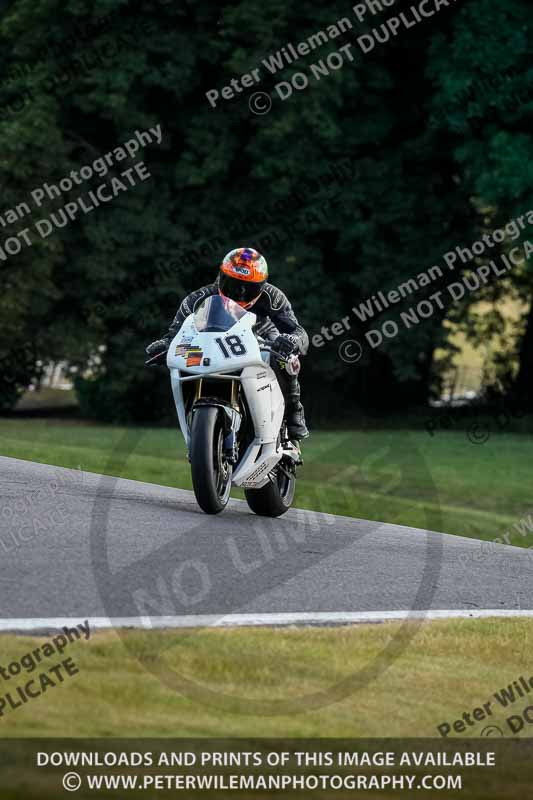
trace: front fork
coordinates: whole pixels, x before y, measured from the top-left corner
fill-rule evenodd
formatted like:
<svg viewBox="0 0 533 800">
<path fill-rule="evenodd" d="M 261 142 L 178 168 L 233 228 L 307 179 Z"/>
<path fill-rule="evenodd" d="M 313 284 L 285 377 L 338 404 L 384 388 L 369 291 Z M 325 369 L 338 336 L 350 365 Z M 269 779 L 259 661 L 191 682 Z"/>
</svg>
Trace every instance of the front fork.
<svg viewBox="0 0 533 800">
<path fill-rule="evenodd" d="M 238 381 L 231 381 L 231 406 L 228 406 L 226 402 L 210 398 L 202 398 L 202 378 L 197 383 L 195 389 L 195 396 L 191 413 L 191 421 L 196 409 L 200 406 L 208 406 L 220 408 L 224 413 L 224 438 L 223 449 L 224 457 L 230 465 L 236 465 L 239 455 L 237 436 L 242 423 L 242 416 L 238 408 Z"/>
</svg>

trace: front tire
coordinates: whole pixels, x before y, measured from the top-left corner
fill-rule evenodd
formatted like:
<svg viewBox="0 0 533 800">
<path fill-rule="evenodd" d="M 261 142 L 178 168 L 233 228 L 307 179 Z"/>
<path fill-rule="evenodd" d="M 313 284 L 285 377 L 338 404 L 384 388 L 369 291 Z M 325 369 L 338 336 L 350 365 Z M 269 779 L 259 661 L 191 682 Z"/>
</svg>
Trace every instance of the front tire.
<svg viewBox="0 0 533 800">
<path fill-rule="evenodd" d="M 223 411 L 219 408 L 212 406 L 200 406 L 194 410 L 191 434 L 190 454 L 193 489 L 200 508 L 207 514 L 218 514 L 224 510 L 229 500 L 233 468 L 224 457 L 224 426 Z"/>
<path fill-rule="evenodd" d="M 278 517 L 286 513 L 290 508 L 294 499 L 296 483 L 296 478 L 294 474 L 290 472 L 290 477 L 278 468 L 275 482 L 269 481 L 269 483 L 260 489 L 245 489 L 245 494 L 247 502 L 251 510 L 257 515 L 271 517 Z"/>
</svg>

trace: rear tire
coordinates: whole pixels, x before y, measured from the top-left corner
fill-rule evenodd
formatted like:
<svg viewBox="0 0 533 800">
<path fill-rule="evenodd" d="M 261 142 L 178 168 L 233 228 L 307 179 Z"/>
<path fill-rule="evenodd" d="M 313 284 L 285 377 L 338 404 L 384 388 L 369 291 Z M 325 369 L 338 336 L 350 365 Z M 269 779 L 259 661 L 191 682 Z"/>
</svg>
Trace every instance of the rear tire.
<svg viewBox="0 0 533 800">
<path fill-rule="evenodd" d="M 223 511 L 228 503 L 231 489 L 232 467 L 223 457 L 224 425 L 223 412 L 220 408 L 212 406 L 201 406 L 194 410 L 191 434 L 190 454 L 193 488 L 199 506 L 206 514 L 217 514 Z"/>
<path fill-rule="evenodd" d="M 251 510 L 257 515 L 271 517 L 278 517 L 286 513 L 290 508 L 294 499 L 296 483 L 296 478 L 293 474 L 290 479 L 279 469 L 277 472 L 277 479 L 274 483 L 270 481 L 267 485 L 259 489 L 245 489 L 245 494 L 247 502 Z"/>
</svg>

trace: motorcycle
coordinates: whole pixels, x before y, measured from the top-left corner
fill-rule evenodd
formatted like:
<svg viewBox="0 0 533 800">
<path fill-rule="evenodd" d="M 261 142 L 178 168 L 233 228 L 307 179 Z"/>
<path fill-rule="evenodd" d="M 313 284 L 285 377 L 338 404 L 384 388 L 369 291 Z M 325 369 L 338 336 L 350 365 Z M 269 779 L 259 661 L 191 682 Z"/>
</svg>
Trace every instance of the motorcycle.
<svg viewBox="0 0 533 800">
<path fill-rule="evenodd" d="M 302 463 L 300 444 L 289 439 L 284 417 L 285 403 L 276 375 L 269 363 L 269 354 L 272 350 L 267 343 L 257 338 L 253 331 L 257 316 L 229 299 L 216 295 L 207 299 L 184 323 L 170 345 L 167 353 L 158 354 L 145 363 L 149 366 L 160 364 L 165 355 L 180 427 L 188 449 L 194 492 L 199 505 L 206 514 L 219 514 L 227 506 L 232 486 L 243 487 L 249 508 L 258 515 L 276 517 L 285 513 L 293 504 L 296 482 L 296 467 Z M 290 375 L 298 375 L 300 364 L 297 354 L 282 360 L 285 368 Z"/>
</svg>

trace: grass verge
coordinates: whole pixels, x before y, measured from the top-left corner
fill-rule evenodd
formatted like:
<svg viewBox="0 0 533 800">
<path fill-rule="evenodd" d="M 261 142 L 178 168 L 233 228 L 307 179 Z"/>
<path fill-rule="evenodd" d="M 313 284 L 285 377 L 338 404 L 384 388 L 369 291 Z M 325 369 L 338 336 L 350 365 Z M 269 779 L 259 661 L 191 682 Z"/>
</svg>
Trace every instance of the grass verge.
<svg viewBox="0 0 533 800">
<path fill-rule="evenodd" d="M 439 430 L 431 436 L 424 430 L 377 430 L 317 432 L 303 446 L 305 465 L 300 471 L 295 505 L 318 511 L 442 531 L 491 541 L 509 532 L 508 541 L 515 545 L 528 546 L 533 542 L 533 518 L 529 518 L 528 498 L 524 488 L 529 482 L 533 436 L 526 433 L 498 433 L 480 445 L 473 444 L 463 432 Z M 182 488 L 191 489 L 190 470 L 182 437 L 177 429 L 147 428 L 124 428 L 77 421 L 0 419 L 0 454 L 7 456 Z M 232 496 L 243 497 L 237 490 Z"/>
<path fill-rule="evenodd" d="M 422 623 L 406 650 L 393 659 L 386 670 L 359 688 L 312 710 L 304 699 L 298 712 L 276 714 L 255 712 L 250 702 L 278 700 L 282 705 L 317 692 L 329 693 L 332 686 L 362 669 L 372 669 L 383 650 L 397 634 L 400 622 L 327 629 L 251 629 L 144 632 L 139 631 L 105 632 L 68 646 L 63 655 L 74 660 L 80 673 L 16 710 L 6 710 L 0 719 L 1 737 L 192 737 L 201 736 L 224 737 L 271 736 L 294 737 L 438 737 L 437 725 L 455 720 L 490 700 L 493 714 L 467 728 L 460 736 L 479 736 L 487 724 L 497 725 L 509 736 L 505 720 L 511 714 L 519 714 L 532 701 L 525 696 L 506 709 L 493 696 L 523 674 L 527 680 L 532 672 L 530 655 L 533 642 L 533 619 L 491 619 L 435 621 Z M 2 635 L 2 666 L 41 646 L 47 639 Z M 57 663 L 58 655 L 42 661 L 34 674 L 0 682 L 1 696 Z M 168 685 L 172 673 L 191 685 L 180 693 Z M 229 701 L 233 710 L 222 708 Z"/>
</svg>

